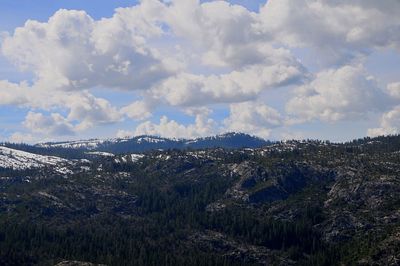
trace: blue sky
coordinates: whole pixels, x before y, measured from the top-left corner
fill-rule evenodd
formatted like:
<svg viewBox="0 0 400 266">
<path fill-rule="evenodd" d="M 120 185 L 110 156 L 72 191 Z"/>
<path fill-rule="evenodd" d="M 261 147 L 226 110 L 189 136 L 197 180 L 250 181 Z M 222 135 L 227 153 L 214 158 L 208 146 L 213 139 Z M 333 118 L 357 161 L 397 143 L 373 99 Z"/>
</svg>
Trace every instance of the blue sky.
<svg viewBox="0 0 400 266">
<path fill-rule="evenodd" d="M 232 131 L 240 131 L 269 139 L 314 138 L 341 141 L 367 136 L 398 134 L 400 127 L 400 20 L 397 15 L 400 10 L 400 2 L 389 0 L 383 5 L 371 0 L 340 1 L 264 0 L 205 1 L 187 0 L 99 1 L 5 0 L 0 2 L 0 141 L 33 142 L 72 139 L 120 137 L 144 134 L 190 138 L 217 134 Z"/>
</svg>

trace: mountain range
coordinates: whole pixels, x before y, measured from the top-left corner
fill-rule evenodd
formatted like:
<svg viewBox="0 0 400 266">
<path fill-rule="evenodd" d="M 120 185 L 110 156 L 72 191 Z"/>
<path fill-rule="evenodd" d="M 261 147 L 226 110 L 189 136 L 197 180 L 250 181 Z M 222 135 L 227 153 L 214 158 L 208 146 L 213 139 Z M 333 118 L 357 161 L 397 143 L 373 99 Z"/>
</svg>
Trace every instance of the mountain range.
<svg viewBox="0 0 400 266">
<path fill-rule="evenodd" d="M 153 150 L 184 149 L 197 149 L 220 148 L 230 149 L 245 148 L 257 148 L 271 144 L 272 142 L 261 138 L 241 133 L 227 133 L 225 134 L 202 138 L 192 139 L 172 139 L 146 135 L 129 138 L 101 139 L 96 139 L 72 141 L 40 143 L 33 145 L 10 143 L 3 143 L 2 146 L 33 153 L 45 155 L 51 155 L 72 158 L 84 158 L 88 154 L 98 152 L 118 154 L 129 153 L 139 153 Z"/>
<path fill-rule="evenodd" d="M 345 143 L 334 143 L 314 140 L 270 142 L 242 134 L 231 134 L 197 140 L 172 140 L 146 136 L 129 139 L 79 141 L 30 145 L 5 143 L 0 149 L 0 265 L 279 265 L 399 265 L 400 259 L 400 136 L 392 136 L 360 139 Z"/>
</svg>

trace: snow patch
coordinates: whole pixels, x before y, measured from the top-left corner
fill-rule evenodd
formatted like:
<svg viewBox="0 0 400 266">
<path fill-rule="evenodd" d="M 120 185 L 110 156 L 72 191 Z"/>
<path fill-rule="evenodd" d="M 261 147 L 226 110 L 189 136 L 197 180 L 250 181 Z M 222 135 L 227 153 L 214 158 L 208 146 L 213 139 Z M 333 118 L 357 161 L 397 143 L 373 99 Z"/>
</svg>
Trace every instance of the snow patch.
<svg viewBox="0 0 400 266">
<path fill-rule="evenodd" d="M 52 156 L 48 156 L 40 155 L 18 150 L 0 146 L 0 167 L 9 169 L 18 170 L 22 170 L 38 168 L 43 168 L 51 166 L 57 172 L 64 174 L 69 174 L 73 172 L 66 167 L 74 164 L 69 160 L 58 157 Z"/>
</svg>

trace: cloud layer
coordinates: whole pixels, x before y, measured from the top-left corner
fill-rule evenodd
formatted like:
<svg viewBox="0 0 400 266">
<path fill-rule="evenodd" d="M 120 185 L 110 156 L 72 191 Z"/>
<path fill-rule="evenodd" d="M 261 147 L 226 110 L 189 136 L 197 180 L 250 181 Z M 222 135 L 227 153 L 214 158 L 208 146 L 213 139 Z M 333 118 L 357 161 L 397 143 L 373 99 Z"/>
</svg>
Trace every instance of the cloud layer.
<svg viewBox="0 0 400 266">
<path fill-rule="evenodd" d="M 32 134 L 46 138 L 70 135 L 79 135 L 88 130 L 104 125 L 133 121 L 137 126 L 119 134 L 151 134 L 169 137 L 195 137 L 230 131 L 241 131 L 269 138 L 275 129 L 318 121 L 322 123 L 368 120 L 371 114 L 381 115 L 380 122 L 365 133 L 371 135 L 399 133 L 400 81 L 387 82 L 371 75 L 363 64 L 371 54 L 389 50 L 400 51 L 400 18 L 397 14 L 400 9 L 400 1 L 388 0 L 383 3 L 367 0 L 346 1 L 338 0 L 270 0 L 261 4 L 259 12 L 252 12 L 242 6 L 231 4 L 227 1 L 214 1 L 202 3 L 196 0 L 174 0 L 170 1 L 144 0 L 135 6 L 117 9 L 112 17 L 95 20 L 84 11 L 60 9 L 45 22 L 30 20 L 13 32 L 4 35 L 1 40 L 1 54 L 19 69 L 34 74 L 34 79 L 16 83 L 0 79 L 0 106 L 17 106 L 26 111 L 26 118 L 22 123 L 27 135 Z M 111 93 L 121 91 L 132 97 L 129 104 L 122 104 L 95 95 L 98 88 Z M 279 110 L 270 107 L 269 95 L 277 95 L 280 91 L 286 95 Z M 181 122 L 162 113 L 169 108 L 179 109 L 189 122 Z M 314 59 L 314 67 L 302 63 L 300 51 L 309 51 Z M 216 117 L 211 110 L 222 107 L 230 113 L 224 117 Z M 21 133 L 15 133 L 15 139 L 21 138 Z"/>
</svg>

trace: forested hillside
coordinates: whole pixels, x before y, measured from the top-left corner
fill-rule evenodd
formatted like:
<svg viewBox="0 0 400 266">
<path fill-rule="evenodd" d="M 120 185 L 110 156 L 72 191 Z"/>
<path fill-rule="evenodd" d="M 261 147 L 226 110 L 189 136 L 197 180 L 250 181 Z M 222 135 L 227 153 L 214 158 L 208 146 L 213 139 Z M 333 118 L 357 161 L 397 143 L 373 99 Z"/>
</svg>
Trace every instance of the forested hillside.
<svg viewBox="0 0 400 266">
<path fill-rule="evenodd" d="M 0 265 L 54 265 L 62 261 L 81 261 L 110 265 L 399 265 L 400 259 L 400 136 L 370 138 L 342 144 L 317 141 L 293 141 L 281 142 L 258 148 L 232 149 L 217 148 L 182 150 L 175 149 L 93 157 L 65 162 L 69 171 L 57 172 L 50 166 L 21 170 L 3 168 L 0 173 Z"/>
</svg>

